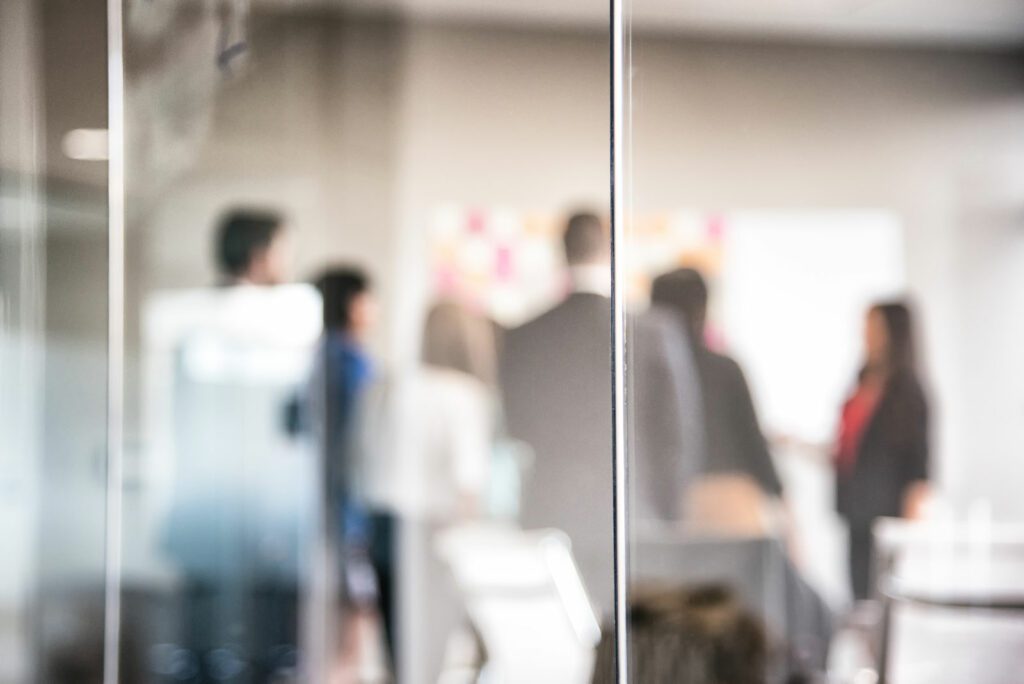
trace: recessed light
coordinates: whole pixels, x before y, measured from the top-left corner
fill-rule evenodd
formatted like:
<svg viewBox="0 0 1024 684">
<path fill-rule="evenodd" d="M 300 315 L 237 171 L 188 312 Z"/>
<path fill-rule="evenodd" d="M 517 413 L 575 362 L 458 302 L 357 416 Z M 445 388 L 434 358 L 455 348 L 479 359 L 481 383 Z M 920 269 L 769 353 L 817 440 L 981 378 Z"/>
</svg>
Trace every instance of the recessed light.
<svg viewBox="0 0 1024 684">
<path fill-rule="evenodd" d="M 109 157 L 108 152 L 108 129 L 79 128 L 68 131 L 64 136 L 62 142 L 62 150 L 66 157 L 74 160 L 87 161 L 107 161 Z"/>
</svg>

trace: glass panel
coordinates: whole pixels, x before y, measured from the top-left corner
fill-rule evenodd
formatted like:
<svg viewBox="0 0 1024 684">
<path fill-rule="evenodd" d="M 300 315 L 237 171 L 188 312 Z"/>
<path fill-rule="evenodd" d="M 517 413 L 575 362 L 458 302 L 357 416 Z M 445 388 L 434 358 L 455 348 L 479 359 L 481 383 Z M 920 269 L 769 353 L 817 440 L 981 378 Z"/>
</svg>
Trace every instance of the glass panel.
<svg viewBox="0 0 1024 684">
<path fill-rule="evenodd" d="M 124 4 L 128 185 L 122 678 L 123 682 L 438 681 L 584 682 L 589 679 L 601 621 L 610 618 L 612 575 L 610 322 L 607 214 L 608 64 L 605 3 L 556 25 L 544 11 L 505 4 L 489 12 L 445 3 L 384 14 L 361 3 L 128 1 Z M 581 212 L 566 247 L 562 234 L 577 207 Z"/>
<path fill-rule="evenodd" d="M 1024 41 L 1024 11 L 1001 3 L 876 3 L 856 10 L 844 3 L 779 3 L 756 8 L 736 1 L 705 8 L 632 0 L 631 58 L 626 295 L 637 312 L 627 332 L 631 482 L 630 664 L 633 682 L 836 681 L 997 681 L 1019 668 L 1024 620 L 1019 553 L 1023 512 L 1015 491 L 1024 444 L 1020 350 L 1024 262 L 1019 183 L 1024 95 L 1016 51 Z M 657 429 L 682 428 L 684 448 Z M 663 395 L 669 377 L 682 387 Z"/>
<path fill-rule="evenodd" d="M 104 3 L 12 0 L 0 5 L 0 435 L 0 622 L 0 682 L 96 682 L 102 677 L 103 647 L 106 367 L 106 185 L 105 148 L 93 140 L 102 137 L 106 119 Z"/>
</svg>

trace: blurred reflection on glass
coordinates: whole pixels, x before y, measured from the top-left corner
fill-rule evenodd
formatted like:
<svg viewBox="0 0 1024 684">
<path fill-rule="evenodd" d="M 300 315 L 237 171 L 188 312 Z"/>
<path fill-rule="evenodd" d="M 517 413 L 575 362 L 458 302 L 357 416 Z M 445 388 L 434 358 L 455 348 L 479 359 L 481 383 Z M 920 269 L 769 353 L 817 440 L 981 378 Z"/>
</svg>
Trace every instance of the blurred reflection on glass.
<svg viewBox="0 0 1024 684">
<path fill-rule="evenodd" d="M 151 293 L 143 309 L 144 429 L 148 437 L 149 497 L 132 511 L 133 551 L 150 543 L 149 572 L 164 574 L 160 592 L 130 597 L 164 604 L 168 612 L 150 613 L 136 629 L 160 639 L 145 656 L 155 673 L 201 680 L 261 681 L 294 673 L 298 665 L 298 608 L 302 577 L 307 576 L 315 501 L 312 453 L 287 435 L 288 404 L 308 377 L 313 348 L 320 329 L 320 298 L 307 286 L 270 287 L 283 279 L 283 219 L 268 211 L 231 210 L 221 220 L 214 249 L 224 287 L 213 289 Z M 125 578 L 139 583 L 144 569 L 128 566 Z M 129 582 L 127 591 L 145 589 Z"/>
</svg>

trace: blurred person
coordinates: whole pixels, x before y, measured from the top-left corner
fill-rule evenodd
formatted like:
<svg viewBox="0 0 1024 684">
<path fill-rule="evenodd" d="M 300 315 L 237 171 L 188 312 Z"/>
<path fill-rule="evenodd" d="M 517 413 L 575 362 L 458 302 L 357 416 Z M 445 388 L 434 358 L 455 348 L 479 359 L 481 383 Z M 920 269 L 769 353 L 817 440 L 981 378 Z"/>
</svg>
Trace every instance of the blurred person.
<svg viewBox="0 0 1024 684">
<path fill-rule="evenodd" d="M 769 644 L 766 629 L 761 619 L 746 609 L 740 600 L 727 586 L 706 585 L 683 588 L 637 590 L 629 605 L 629 635 L 630 681 L 642 684 L 684 683 L 689 684 L 764 684 L 768 679 Z M 614 664 L 616 649 L 614 629 L 603 629 L 592 684 L 604 684 L 616 681 Z"/>
<path fill-rule="evenodd" d="M 864 333 L 865 361 L 858 375 L 856 388 L 842 409 L 836 457 L 837 509 L 849 526 L 849 569 L 854 597 L 863 600 L 869 596 L 873 559 L 872 524 L 877 517 L 915 516 L 926 494 L 929 475 L 928 403 L 920 379 L 917 365 L 913 315 L 905 302 L 888 302 L 872 305 L 866 316 Z"/>
<path fill-rule="evenodd" d="M 445 523 L 480 516 L 485 509 L 489 463 L 496 419 L 496 386 L 497 364 L 494 330 L 489 321 L 473 314 L 459 304 L 447 301 L 436 304 L 430 309 L 425 322 L 420 366 L 400 383 L 398 400 L 402 402 L 396 438 L 402 442 L 397 454 L 401 460 L 398 471 L 387 479 L 400 485 L 399 505 L 417 517 L 437 523 Z"/>
<path fill-rule="evenodd" d="M 609 235 L 595 214 L 577 213 L 570 218 L 562 238 L 572 291 L 552 309 L 505 335 L 501 367 L 501 381 L 509 435 L 530 445 L 534 453 L 532 469 L 522 487 L 521 523 L 527 527 L 553 527 L 566 531 L 590 597 L 598 611 L 609 616 L 613 606 L 612 497 L 613 452 L 611 426 L 612 408 L 611 369 L 611 272 Z M 659 316 L 631 317 L 637 347 L 629 360 L 630 379 L 635 391 L 629 408 L 636 435 L 633 467 L 635 521 L 662 525 L 678 519 L 684 488 L 701 457 L 696 412 L 683 409 L 697 406 L 695 375 L 685 339 Z"/>
<path fill-rule="evenodd" d="M 703 424 L 707 455 L 701 477 L 690 493 L 690 522 L 703 532 L 712 532 L 722 536 L 712 536 L 722 553 L 736 552 L 736 562 L 743 562 L 741 549 L 759 539 L 769 539 L 781 531 L 771 522 L 769 499 L 782 501 L 783 488 L 759 424 L 750 390 L 741 367 L 734 359 L 709 348 L 705 331 L 710 290 L 701 273 L 693 268 L 680 268 L 658 276 L 653 282 L 651 298 L 653 306 L 672 313 L 675 323 L 685 329 L 693 343 L 703 403 Z M 764 586 L 785 610 L 784 631 L 776 634 L 780 646 L 784 671 L 793 676 L 824 670 L 831 630 L 831 614 L 820 597 L 804 580 L 784 552 L 776 559 L 776 547 L 768 542 L 773 564 L 782 571 Z M 786 534 L 791 556 L 794 547 L 791 535 Z M 774 583 L 779 576 L 784 579 L 783 587 Z"/>
<path fill-rule="evenodd" d="M 217 233 L 216 263 L 223 285 L 277 285 L 283 283 L 287 277 L 284 218 L 274 211 L 245 208 L 236 208 L 225 213 L 220 220 Z"/>
<path fill-rule="evenodd" d="M 446 646 L 464 621 L 464 609 L 447 567 L 436 554 L 437 536 L 450 526 L 484 517 L 497 414 L 496 380 L 497 364 L 494 324 L 453 301 L 443 301 L 432 306 L 425 320 L 420 364 L 375 389 L 377 410 L 369 408 L 368 435 L 368 467 L 376 471 L 369 477 L 372 497 L 380 506 L 400 514 L 406 567 L 414 568 L 417 587 L 402 598 L 403 631 L 410 635 L 403 652 L 402 682 L 436 682 L 441 677 Z"/>
<path fill-rule="evenodd" d="M 394 577 L 396 520 L 392 512 L 373 504 L 366 492 L 364 453 L 360 439 L 366 398 L 375 376 L 374 365 L 365 344 L 376 319 L 376 309 L 368 276 L 357 267 L 335 267 L 326 271 L 315 281 L 323 302 L 323 332 L 314 379 L 318 384 L 313 415 L 319 417 L 319 428 L 324 456 L 322 477 L 325 494 L 328 537 L 339 551 L 343 584 L 343 600 L 346 607 L 362 613 L 378 610 L 383 623 L 386 646 L 393 663 L 395 651 Z"/>
<path fill-rule="evenodd" d="M 170 394 L 170 414 L 160 416 L 172 433 L 158 439 L 157 450 L 168 449 L 176 467 L 170 506 L 161 534 L 161 544 L 181 575 L 182 657 L 161 666 L 184 678 L 190 671 L 197 681 L 264 682 L 284 676 L 297 666 L 299 585 L 305 540 L 298 530 L 306 519 L 307 470 L 293 461 L 277 422 L 270 419 L 282 401 L 303 380 L 224 362 L 205 366 L 194 361 L 213 350 L 227 358 L 273 353 L 304 361 L 315 336 L 315 296 L 301 287 L 276 287 L 287 277 L 283 218 L 270 210 L 233 209 L 224 214 L 216 230 L 212 252 L 223 287 L 163 294 L 147 301 L 147 333 L 145 355 L 162 360 L 146 366 L 168 371 L 146 379 Z M 279 335 L 274 327 L 284 320 L 300 329 Z"/>
<path fill-rule="evenodd" d="M 354 267 L 340 267 L 327 270 L 314 282 L 322 297 L 323 313 L 323 333 L 319 360 L 326 385 L 325 423 L 327 448 L 333 459 L 329 465 L 332 484 L 340 484 L 338 478 L 351 476 L 356 463 L 354 455 L 346 450 L 354 447 L 357 412 L 360 400 L 374 377 L 374 366 L 366 347 L 366 340 L 375 322 L 376 310 L 371 293 L 370 281 L 366 274 Z"/>
<path fill-rule="evenodd" d="M 760 428 L 750 391 L 742 369 L 734 359 L 708 348 L 705 332 L 709 294 L 705 279 L 696 269 L 681 268 L 656 277 L 652 289 L 652 304 L 673 313 L 678 324 L 682 325 L 692 340 L 703 400 L 703 424 L 707 453 L 704 470 L 704 489 L 713 502 L 701 501 L 707 497 L 698 494 L 694 505 L 705 509 L 712 505 L 725 508 L 724 500 L 730 502 L 728 514 L 736 524 L 752 528 L 765 525 L 758 519 L 763 507 L 759 505 L 765 495 L 782 499 L 783 488 Z M 747 521 L 735 521 L 740 514 L 749 517 Z M 729 476 L 746 476 L 742 481 Z"/>
</svg>

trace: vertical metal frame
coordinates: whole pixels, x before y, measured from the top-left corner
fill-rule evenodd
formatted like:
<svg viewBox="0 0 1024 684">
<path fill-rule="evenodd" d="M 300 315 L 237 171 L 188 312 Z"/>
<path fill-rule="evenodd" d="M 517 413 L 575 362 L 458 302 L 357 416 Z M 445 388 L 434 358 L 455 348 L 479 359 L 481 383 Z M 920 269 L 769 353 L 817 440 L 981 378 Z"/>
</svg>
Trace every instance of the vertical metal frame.
<svg viewBox="0 0 1024 684">
<path fill-rule="evenodd" d="M 124 291 L 126 210 L 125 167 L 124 25 L 122 0 L 107 0 L 108 79 L 108 122 L 109 144 L 108 179 L 108 311 L 106 469 L 105 558 L 104 684 L 117 684 L 119 680 L 119 665 L 121 618 L 122 498 L 123 462 L 124 355 Z"/>
<path fill-rule="evenodd" d="M 628 682 L 629 665 L 627 596 L 629 567 L 628 542 L 628 459 L 626 434 L 627 420 L 626 370 L 625 251 L 625 137 L 627 133 L 627 91 L 625 61 L 627 57 L 626 42 L 625 0 L 610 0 L 611 109 L 610 124 L 611 185 L 610 192 L 611 208 L 612 356 L 613 426 L 613 470 L 614 608 L 616 681 L 622 684 Z"/>
</svg>

